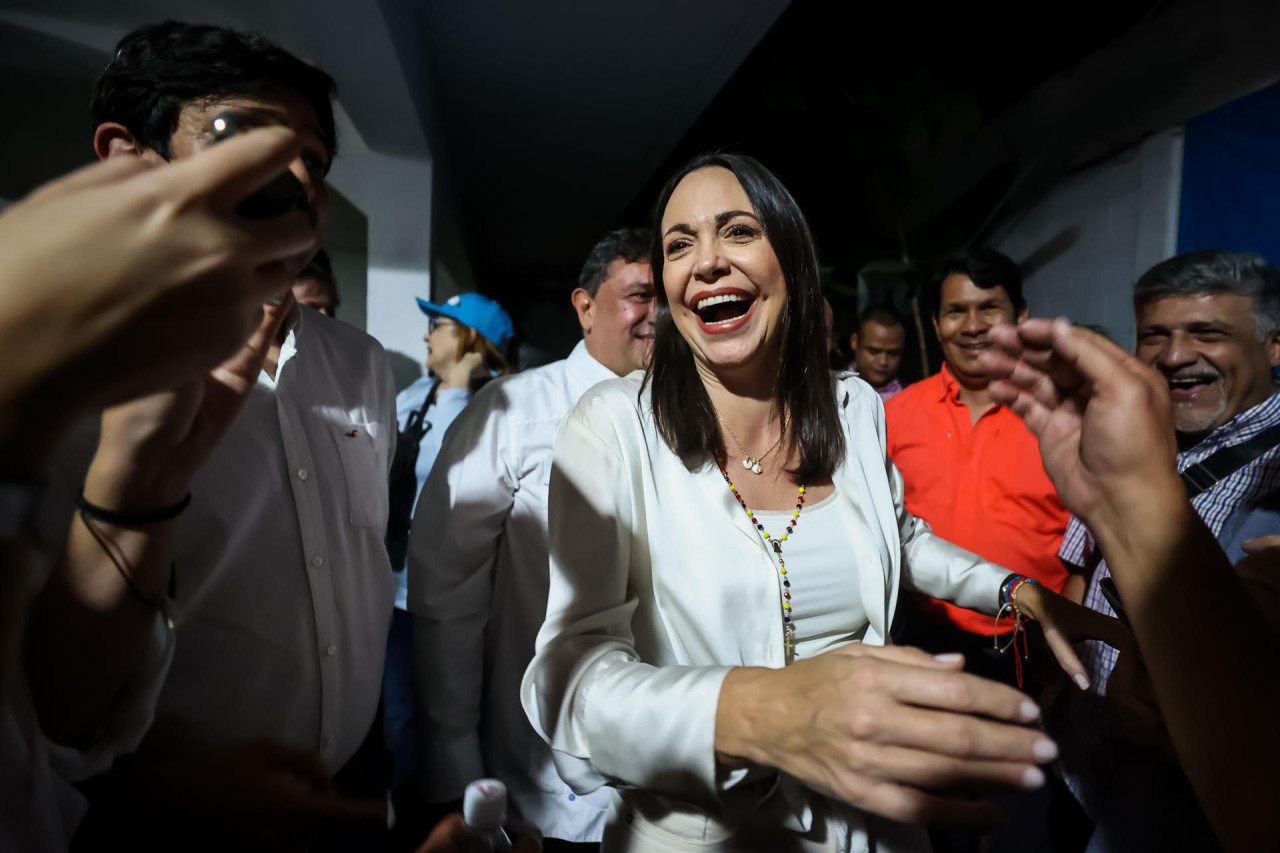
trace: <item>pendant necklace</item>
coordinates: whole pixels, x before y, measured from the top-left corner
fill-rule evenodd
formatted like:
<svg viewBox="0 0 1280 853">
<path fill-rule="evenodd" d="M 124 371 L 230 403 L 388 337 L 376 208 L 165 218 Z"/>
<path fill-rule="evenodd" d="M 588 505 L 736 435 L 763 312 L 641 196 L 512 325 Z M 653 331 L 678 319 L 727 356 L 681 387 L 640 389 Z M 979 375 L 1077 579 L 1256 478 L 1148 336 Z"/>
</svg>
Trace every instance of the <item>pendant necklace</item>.
<svg viewBox="0 0 1280 853">
<path fill-rule="evenodd" d="M 783 534 L 776 538 L 766 531 L 762 523 L 748 507 L 729 477 L 723 460 L 717 460 L 720 471 L 732 493 L 767 545 L 771 547 L 777 558 L 778 570 L 782 583 L 782 613 L 784 638 L 784 661 L 789 665 L 795 658 L 796 641 L 794 625 L 791 620 L 792 604 L 791 584 L 783 555 L 782 544 L 793 532 L 804 503 L 806 487 L 802 484 L 798 486 L 795 508 Z"/>
<path fill-rule="evenodd" d="M 763 470 L 761 463 L 780 445 L 789 425 L 789 412 L 785 417 L 777 440 L 762 454 L 758 457 L 754 457 L 748 454 L 745 448 L 730 425 L 717 413 L 717 418 L 721 424 L 730 434 L 743 457 L 742 463 L 743 467 L 758 475 L 762 474 Z"/>
</svg>

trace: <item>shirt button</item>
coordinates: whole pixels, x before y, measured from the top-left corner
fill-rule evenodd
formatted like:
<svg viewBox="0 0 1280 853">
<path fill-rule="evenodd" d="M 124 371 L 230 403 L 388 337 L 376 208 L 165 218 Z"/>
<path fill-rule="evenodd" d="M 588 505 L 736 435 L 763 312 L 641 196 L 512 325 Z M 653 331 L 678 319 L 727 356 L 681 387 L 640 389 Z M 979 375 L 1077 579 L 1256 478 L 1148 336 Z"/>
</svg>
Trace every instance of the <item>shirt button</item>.
<svg viewBox="0 0 1280 853">
<path fill-rule="evenodd" d="M 311 562 L 313 566 L 317 568 L 322 566 L 324 561 L 322 556 L 317 554 L 312 558 Z"/>
<path fill-rule="evenodd" d="M 337 646 L 334 644 L 330 644 L 326 649 L 326 654 L 331 657 L 335 655 L 337 651 Z"/>
<path fill-rule="evenodd" d="M 297 471 L 297 475 L 299 479 L 304 481 L 309 477 L 309 473 L 306 468 L 302 468 Z"/>
<path fill-rule="evenodd" d="M 568 800 L 572 802 L 576 800 L 576 795 L 572 793 L 571 792 L 568 796 Z"/>
</svg>

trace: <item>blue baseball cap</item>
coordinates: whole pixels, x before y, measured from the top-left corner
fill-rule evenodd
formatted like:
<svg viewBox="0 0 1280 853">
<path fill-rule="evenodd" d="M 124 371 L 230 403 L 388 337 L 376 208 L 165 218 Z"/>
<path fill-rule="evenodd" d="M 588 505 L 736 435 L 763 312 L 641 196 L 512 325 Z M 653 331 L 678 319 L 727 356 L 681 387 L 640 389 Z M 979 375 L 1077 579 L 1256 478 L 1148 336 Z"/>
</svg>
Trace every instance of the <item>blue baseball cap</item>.
<svg viewBox="0 0 1280 853">
<path fill-rule="evenodd" d="M 514 335 L 514 326 L 508 315 L 497 302 L 483 295 L 467 292 L 450 297 L 444 304 L 434 304 L 420 298 L 416 299 L 418 306 L 429 317 L 445 316 L 475 330 L 502 351 Z"/>
</svg>

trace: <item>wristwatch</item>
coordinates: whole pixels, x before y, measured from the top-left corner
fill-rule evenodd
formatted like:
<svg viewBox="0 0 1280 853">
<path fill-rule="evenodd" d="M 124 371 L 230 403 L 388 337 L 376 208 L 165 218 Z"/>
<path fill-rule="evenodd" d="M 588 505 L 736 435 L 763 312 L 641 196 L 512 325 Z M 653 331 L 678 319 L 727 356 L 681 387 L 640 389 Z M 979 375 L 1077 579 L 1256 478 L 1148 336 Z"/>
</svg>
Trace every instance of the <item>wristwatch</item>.
<svg viewBox="0 0 1280 853">
<path fill-rule="evenodd" d="M 9 541 L 17 538 L 24 531 L 32 528 L 33 517 L 44 487 L 44 482 L 34 482 L 6 481 L 0 480 L 0 541 Z"/>
</svg>

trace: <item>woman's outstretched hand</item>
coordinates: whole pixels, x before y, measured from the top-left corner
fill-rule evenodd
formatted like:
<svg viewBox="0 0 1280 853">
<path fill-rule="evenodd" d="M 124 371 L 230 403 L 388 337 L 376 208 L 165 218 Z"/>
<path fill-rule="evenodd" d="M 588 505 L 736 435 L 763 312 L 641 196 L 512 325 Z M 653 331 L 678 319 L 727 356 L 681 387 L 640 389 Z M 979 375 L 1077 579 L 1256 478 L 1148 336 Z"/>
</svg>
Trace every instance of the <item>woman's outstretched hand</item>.
<svg viewBox="0 0 1280 853">
<path fill-rule="evenodd" d="M 935 657 L 917 649 L 852 644 L 781 669 L 741 668 L 731 671 L 724 682 L 717 711 L 716 749 L 723 762 L 748 761 L 782 770 L 815 790 L 875 814 L 903 822 L 984 828 L 1002 822 L 1002 812 L 990 804 L 949 795 L 993 788 L 1038 789 L 1045 779 L 1037 765 L 1056 758 L 1057 746 L 1043 734 L 1026 726 L 1039 716 L 1039 708 L 1025 695 L 1010 687 L 961 672 L 960 655 Z"/>
<path fill-rule="evenodd" d="M 1078 604 L 1038 584 L 1024 583 L 1015 590 L 1014 601 L 1020 613 L 1040 623 L 1047 644 L 1064 672 L 1083 690 L 1089 689 L 1090 684 L 1087 672 L 1072 648 L 1072 643 L 1084 640 L 1099 640 L 1119 650 L 1133 646 L 1134 642 L 1131 632 L 1119 620 Z"/>
</svg>

